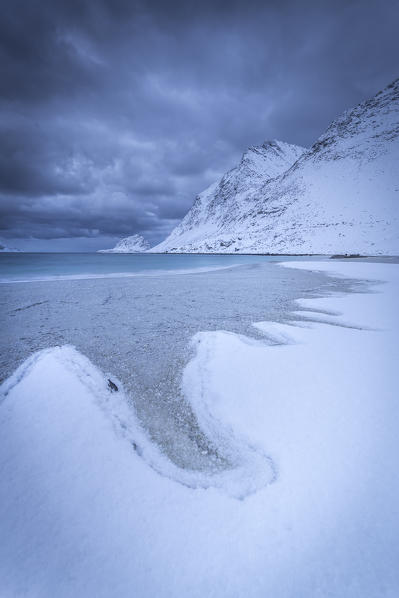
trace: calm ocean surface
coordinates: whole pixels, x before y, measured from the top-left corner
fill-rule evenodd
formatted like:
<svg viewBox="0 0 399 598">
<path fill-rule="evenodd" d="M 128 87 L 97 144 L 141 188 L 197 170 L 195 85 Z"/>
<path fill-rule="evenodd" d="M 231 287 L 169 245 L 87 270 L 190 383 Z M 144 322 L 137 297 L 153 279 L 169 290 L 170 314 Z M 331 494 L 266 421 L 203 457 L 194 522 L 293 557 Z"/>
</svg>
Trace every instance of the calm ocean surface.
<svg viewBox="0 0 399 598">
<path fill-rule="evenodd" d="M 191 273 L 197 271 L 209 271 L 239 265 L 270 262 L 292 259 L 305 259 L 300 257 L 289 257 L 245 255 L 142 254 L 111 254 L 89 253 L 2 253 L 0 257 L 0 282 L 19 282 L 97 278 L 113 278 L 143 275 L 159 275 L 173 273 Z"/>
</svg>

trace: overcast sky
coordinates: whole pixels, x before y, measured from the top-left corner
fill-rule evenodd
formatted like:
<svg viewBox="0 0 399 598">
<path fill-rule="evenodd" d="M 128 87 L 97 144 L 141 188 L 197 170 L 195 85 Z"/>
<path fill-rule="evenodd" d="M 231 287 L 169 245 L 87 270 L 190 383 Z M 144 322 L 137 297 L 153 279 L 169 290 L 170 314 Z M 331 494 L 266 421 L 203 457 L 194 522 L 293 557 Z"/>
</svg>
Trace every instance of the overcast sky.
<svg viewBox="0 0 399 598">
<path fill-rule="evenodd" d="M 37 0 L 3 2 L 0 24 L 1 101 L 0 133 L 0 236 L 7 244 L 30 250 L 92 250 L 113 246 L 118 238 L 139 232 L 152 243 L 162 240 L 190 207 L 196 194 L 236 164 L 245 148 L 273 138 L 309 147 L 337 114 L 371 96 L 399 75 L 398 1 L 303 0 L 250 2 L 186 1 L 136 2 L 132 0 Z"/>
</svg>

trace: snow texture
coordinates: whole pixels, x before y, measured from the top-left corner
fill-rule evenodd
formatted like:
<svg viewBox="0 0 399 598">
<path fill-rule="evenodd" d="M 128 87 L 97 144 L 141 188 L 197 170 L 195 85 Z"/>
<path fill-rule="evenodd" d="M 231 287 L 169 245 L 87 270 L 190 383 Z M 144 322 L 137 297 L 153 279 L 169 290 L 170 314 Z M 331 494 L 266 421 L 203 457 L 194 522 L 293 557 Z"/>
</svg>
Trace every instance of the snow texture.
<svg viewBox="0 0 399 598">
<path fill-rule="evenodd" d="M 397 470 L 399 407 L 397 399 L 397 362 L 399 265 L 333 261 L 286 264 L 370 281 L 385 280 L 385 284 L 373 283 L 372 292 L 303 300 L 297 306 L 310 319 L 314 311 L 317 321 L 256 323 L 264 341 L 222 331 L 200 332 L 193 339 L 195 354 L 183 373 L 183 389 L 205 431 L 245 456 L 236 470 L 228 471 L 213 484 L 204 484 L 200 474 L 184 471 L 178 474 L 139 429 L 119 381 L 102 373 L 72 347 L 51 348 L 32 355 L 1 387 L 0 420 L 0 595 L 37 597 L 188 596 L 301 598 L 318 597 L 349 598 L 363 596 L 394 598 L 399 594 L 398 546 L 399 520 L 399 486 Z M 260 480 L 263 462 L 264 481 L 249 489 L 251 479 Z M 120 389 L 112 393 L 107 383 L 108 376 Z M 324 316 L 335 325 L 318 321 Z"/>
<path fill-rule="evenodd" d="M 102 250 L 98 250 L 98 252 L 103 253 L 137 253 L 146 251 L 150 248 L 150 244 L 141 235 L 137 235 L 137 234 L 120 240 L 114 248 Z"/>
<path fill-rule="evenodd" d="M 399 249 L 399 78 L 374 97 L 347 111 L 333 122 L 308 151 L 276 141 L 248 150 L 239 165 L 197 197 L 190 211 L 167 239 L 151 250 L 156 252 L 253 253 L 298 254 L 339 254 L 358 253 L 366 255 L 398 255 Z"/>
</svg>

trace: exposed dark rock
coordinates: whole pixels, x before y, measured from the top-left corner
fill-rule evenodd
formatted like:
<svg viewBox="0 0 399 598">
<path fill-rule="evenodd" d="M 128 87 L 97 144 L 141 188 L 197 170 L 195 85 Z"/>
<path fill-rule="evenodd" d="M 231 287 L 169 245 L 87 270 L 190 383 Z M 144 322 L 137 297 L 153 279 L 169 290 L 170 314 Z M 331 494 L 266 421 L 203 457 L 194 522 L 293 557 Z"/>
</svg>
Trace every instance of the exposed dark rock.
<svg viewBox="0 0 399 598">
<path fill-rule="evenodd" d="M 118 391 L 118 387 L 114 382 L 109 379 L 108 380 L 108 387 L 111 391 L 112 392 L 116 392 Z"/>
</svg>

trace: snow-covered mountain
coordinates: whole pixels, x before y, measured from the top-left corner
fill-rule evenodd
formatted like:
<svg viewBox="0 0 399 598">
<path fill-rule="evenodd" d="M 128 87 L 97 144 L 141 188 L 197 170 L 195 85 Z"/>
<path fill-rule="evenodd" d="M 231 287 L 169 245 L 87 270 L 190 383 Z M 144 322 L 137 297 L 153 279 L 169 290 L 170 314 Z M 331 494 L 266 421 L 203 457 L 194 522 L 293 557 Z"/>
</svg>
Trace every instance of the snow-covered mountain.
<svg viewBox="0 0 399 598">
<path fill-rule="evenodd" d="M 150 251 L 181 252 L 232 252 L 303 254 L 359 253 L 364 254 L 399 254 L 399 78 L 371 99 L 346 112 L 333 122 L 309 150 L 274 141 L 248 150 L 237 167 L 197 197 L 190 211 L 165 241 L 155 247 Z"/>
<path fill-rule="evenodd" d="M 0 252 L 8 253 L 9 252 L 21 252 L 21 250 L 16 248 L 10 248 L 5 245 L 2 243 L 0 243 Z"/>
<path fill-rule="evenodd" d="M 150 244 L 140 235 L 136 234 L 120 240 L 115 247 L 111 249 L 100 250 L 97 252 L 106 253 L 137 253 L 146 251 L 150 248 Z"/>
<path fill-rule="evenodd" d="M 198 195 L 192 207 L 180 224 L 176 227 L 165 241 L 155 247 L 151 251 L 173 251 L 230 252 L 236 248 L 233 239 L 238 243 L 246 242 L 243 235 L 248 236 L 242 224 L 242 215 L 252 204 L 252 196 L 260 190 L 266 181 L 276 177 L 287 170 L 306 151 L 304 148 L 277 141 L 267 141 L 263 145 L 250 147 L 243 155 L 240 164 L 228 172 L 217 182 Z"/>
</svg>

